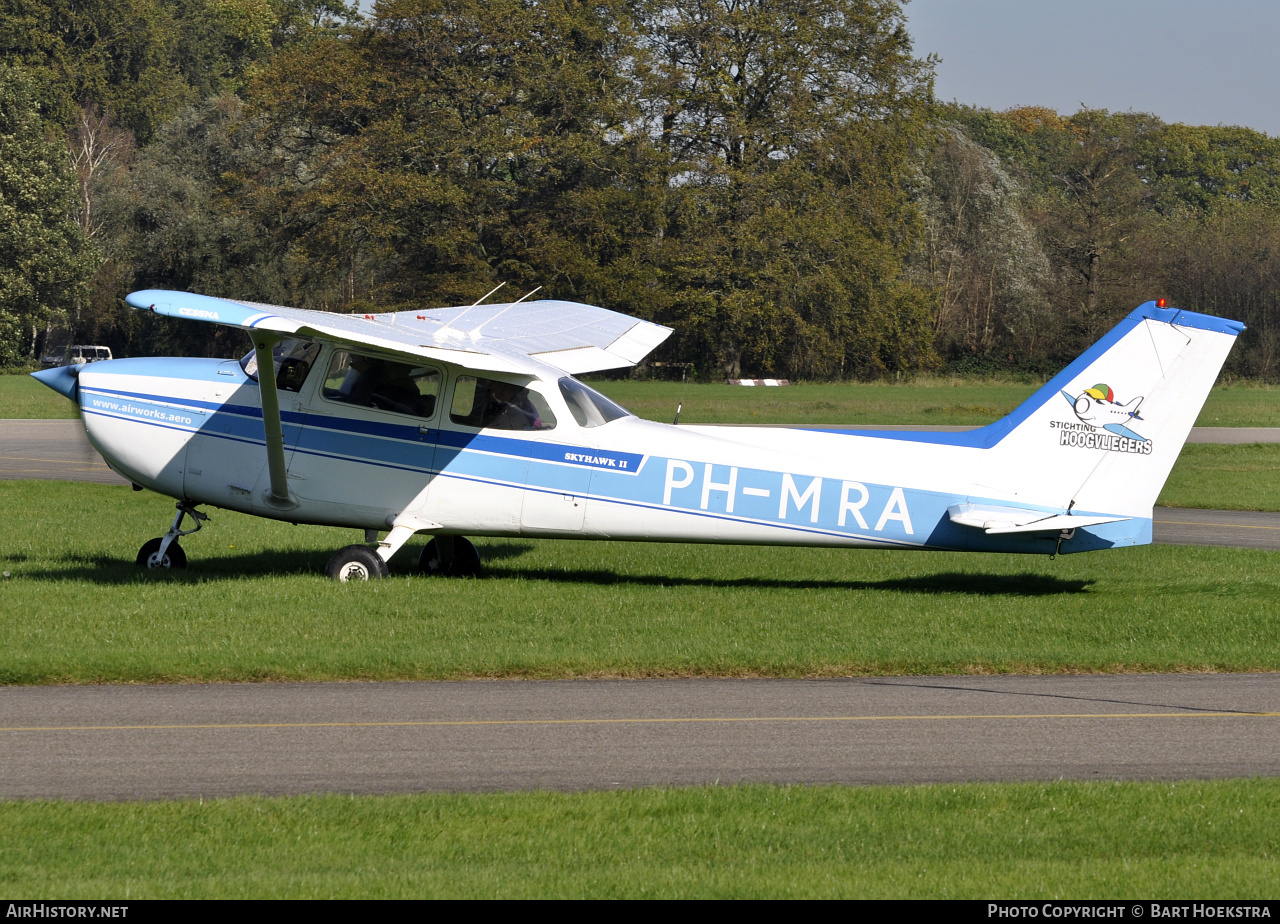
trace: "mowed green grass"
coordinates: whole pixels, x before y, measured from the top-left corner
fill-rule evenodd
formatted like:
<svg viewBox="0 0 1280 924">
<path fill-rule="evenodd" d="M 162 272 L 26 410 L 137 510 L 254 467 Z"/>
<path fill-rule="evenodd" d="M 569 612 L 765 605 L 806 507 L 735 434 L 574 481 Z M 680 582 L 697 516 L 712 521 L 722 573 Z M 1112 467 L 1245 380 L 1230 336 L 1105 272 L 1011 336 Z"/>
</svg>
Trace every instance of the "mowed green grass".
<svg viewBox="0 0 1280 924">
<path fill-rule="evenodd" d="M 682 399 L 681 423 L 928 425 L 982 426 L 1008 414 L 1035 392 L 1039 384 L 943 378 L 923 378 L 904 384 L 801 384 L 784 387 L 755 387 L 624 380 L 591 382 L 596 388 L 641 417 L 671 423 Z M 1214 387 L 1195 425 L 1207 427 L 1280 427 L 1280 387 L 1248 383 Z"/>
<path fill-rule="evenodd" d="M 489 571 L 481 580 L 432 579 L 412 573 L 420 539 L 396 556 L 389 580 L 340 586 L 322 575 L 331 551 L 361 539 L 356 531 L 288 525 L 215 510 L 204 531 L 183 541 L 192 565 L 183 572 L 150 574 L 132 563 L 141 542 L 164 531 L 173 504 L 153 494 L 91 484 L 0 482 L 0 555 L 11 576 L 0 583 L 0 683 L 123 681 L 610 676 L 810 676 L 925 673 L 1280 669 L 1280 552 L 1159 546 L 1060 557 L 860 550 L 835 550 L 555 541 L 480 541 Z"/>
<path fill-rule="evenodd" d="M 783 387 L 748 387 L 708 384 L 621 380 L 591 381 L 592 386 L 641 417 L 671 423 L 681 403 L 681 424 L 733 423 L 738 424 L 868 424 L 983 425 L 1010 413 L 1035 390 L 1035 385 L 1001 382 L 972 382 L 957 380 L 924 380 L 911 384 L 799 384 Z"/>
<path fill-rule="evenodd" d="M 593 381 L 592 385 L 643 418 L 672 422 L 677 406 L 683 400 L 682 423 L 828 424 L 985 425 L 1009 413 L 1036 390 L 1037 384 L 959 379 L 923 378 L 907 384 L 804 384 L 775 388 L 623 380 Z M 1280 387 L 1246 384 L 1214 388 L 1196 424 L 1200 426 L 1280 426 Z M 73 418 L 77 411 L 70 402 L 26 375 L 0 375 L 0 418 Z"/>
<path fill-rule="evenodd" d="M 380 797 L 323 796 L 136 803 L 0 803 L 0 888 L 11 898 L 418 898 L 648 897 L 657 898 L 1148 898 L 1245 899 L 1272 896 L 1280 876 L 1280 779 L 1165 783 L 974 784 L 868 788 L 741 786 L 575 793 L 440 794 Z"/>
<path fill-rule="evenodd" d="M 1189 444 L 1184 447 L 1156 503 L 1163 506 L 1264 511 L 1280 511 L 1280 444 Z"/>
<path fill-rule="evenodd" d="M 0 419 L 59 419 L 74 418 L 78 416 L 77 408 L 72 402 L 25 374 L 17 375 L 0 375 Z"/>
</svg>

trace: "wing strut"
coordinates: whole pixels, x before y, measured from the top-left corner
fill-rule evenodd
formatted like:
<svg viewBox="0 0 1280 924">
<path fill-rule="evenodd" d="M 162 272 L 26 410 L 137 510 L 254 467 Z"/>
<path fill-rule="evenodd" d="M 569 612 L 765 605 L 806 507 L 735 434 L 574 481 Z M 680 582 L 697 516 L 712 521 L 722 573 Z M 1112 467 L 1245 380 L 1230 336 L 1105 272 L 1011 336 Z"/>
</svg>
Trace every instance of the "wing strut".
<svg viewBox="0 0 1280 924">
<path fill-rule="evenodd" d="M 273 506 L 289 507 L 296 506 L 289 493 L 282 427 L 274 370 L 273 347 L 280 337 L 255 333 L 252 337 L 255 348 L 270 479 L 270 492 L 266 500 Z"/>
</svg>

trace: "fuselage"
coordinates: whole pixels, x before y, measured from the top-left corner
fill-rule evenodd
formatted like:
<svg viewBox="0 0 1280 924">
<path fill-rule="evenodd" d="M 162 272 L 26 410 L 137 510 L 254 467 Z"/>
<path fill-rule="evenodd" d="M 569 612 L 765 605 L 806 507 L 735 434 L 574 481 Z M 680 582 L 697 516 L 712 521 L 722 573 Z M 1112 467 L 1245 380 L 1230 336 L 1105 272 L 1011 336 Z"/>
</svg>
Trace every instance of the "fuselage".
<svg viewBox="0 0 1280 924">
<path fill-rule="evenodd" d="M 279 392 L 292 505 L 271 503 L 259 387 L 236 360 L 132 359 L 97 363 L 80 370 L 78 396 L 88 437 L 114 470 L 143 487 L 189 502 L 301 523 L 385 530 L 400 516 L 440 525 L 447 534 L 760 544 L 1053 552 L 1057 535 L 991 535 L 953 523 L 947 513 L 957 504 L 1010 503 L 1061 514 L 1068 498 L 1032 497 L 1013 487 L 1015 472 L 974 438 L 855 434 L 785 428 L 670 426 L 627 416 L 589 427 L 578 424 L 553 378 L 525 382 L 545 399 L 555 426 L 537 431 L 502 430 L 463 424 L 450 411 L 453 389 L 468 370 L 439 363 L 439 401 L 427 416 L 346 404 L 326 396 L 322 372 L 335 348 L 326 346 L 298 390 Z M 1060 551 L 1081 551 L 1150 541 L 1150 506 L 1123 521 L 1079 531 Z"/>
</svg>

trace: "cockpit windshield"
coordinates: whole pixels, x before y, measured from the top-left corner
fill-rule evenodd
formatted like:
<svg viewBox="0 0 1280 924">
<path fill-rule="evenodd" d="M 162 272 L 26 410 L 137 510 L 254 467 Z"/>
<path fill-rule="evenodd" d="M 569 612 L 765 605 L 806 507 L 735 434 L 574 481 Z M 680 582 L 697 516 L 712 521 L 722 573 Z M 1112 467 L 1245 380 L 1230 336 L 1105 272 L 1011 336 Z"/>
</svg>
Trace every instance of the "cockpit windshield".
<svg viewBox="0 0 1280 924">
<path fill-rule="evenodd" d="M 576 421 L 582 428 L 593 428 L 622 417 L 633 416 L 628 411 L 576 379 L 566 376 L 558 380 L 559 388 L 564 399 Z"/>
<path fill-rule="evenodd" d="M 276 343 L 273 349 L 273 358 L 277 389 L 294 392 L 300 391 L 310 369 L 319 354 L 320 348 L 318 344 L 300 339 L 285 339 Z M 258 374 L 256 352 L 251 351 L 240 359 L 240 365 L 246 375 L 258 382 Z"/>
</svg>

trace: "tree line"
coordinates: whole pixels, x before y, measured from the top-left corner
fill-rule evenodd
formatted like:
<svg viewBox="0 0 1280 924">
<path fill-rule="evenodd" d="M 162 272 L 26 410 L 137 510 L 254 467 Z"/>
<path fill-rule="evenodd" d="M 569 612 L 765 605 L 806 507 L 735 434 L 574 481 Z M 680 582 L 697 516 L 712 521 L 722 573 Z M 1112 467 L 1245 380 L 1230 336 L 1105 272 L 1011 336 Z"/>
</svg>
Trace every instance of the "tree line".
<svg viewBox="0 0 1280 924">
<path fill-rule="evenodd" d="M 59 337 L 111 345 L 118 354 L 185 353 L 226 356 L 244 347 L 234 332 L 131 313 L 120 300 L 127 291 L 154 286 L 348 313 L 470 303 L 494 287 L 598 304 L 675 327 L 659 358 L 693 363 L 701 377 L 761 375 L 843 380 L 935 370 L 1040 372 L 1060 364 L 1140 301 L 1158 297 L 1249 323 L 1233 374 L 1280 378 L 1274 307 L 1280 141 L 1247 129 L 1174 126 L 1149 115 L 1023 108 L 1000 113 L 933 100 L 933 59 L 916 56 L 898 0 L 380 0 L 367 16 L 340 0 L 0 0 L 0 366 L 27 362 Z"/>
<path fill-rule="evenodd" d="M 1044 108 L 1027 107 L 998 112 L 954 105 L 937 107 L 938 144 L 925 156 L 920 202 L 926 229 L 910 263 L 917 279 L 933 288 L 935 349 L 953 368 L 985 370 L 1016 368 L 1045 371 L 1058 368 L 1141 302 L 1164 296 L 1170 304 L 1244 321 L 1249 327 L 1228 360 L 1227 374 L 1275 381 L 1280 375 L 1277 307 L 1280 303 L 1280 140 L 1247 128 L 1170 125 L 1149 114 L 1084 110 L 1065 117 Z"/>
</svg>

